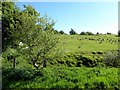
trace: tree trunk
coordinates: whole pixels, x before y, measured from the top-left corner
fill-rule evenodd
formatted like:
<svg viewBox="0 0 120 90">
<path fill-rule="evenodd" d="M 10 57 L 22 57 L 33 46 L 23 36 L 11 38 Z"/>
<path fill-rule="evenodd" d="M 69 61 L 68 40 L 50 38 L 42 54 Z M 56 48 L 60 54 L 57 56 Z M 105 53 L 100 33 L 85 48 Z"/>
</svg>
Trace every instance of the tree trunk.
<svg viewBox="0 0 120 90">
<path fill-rule="evenodd" d="M 15 66 L 16 62 L 16 58 L 14 56 L 13 61 L 13 68 L 15 68 L 16 64 Z"/>
<path fill-rule="evenodd" d="M 46 67 L 47 65 L 47 61 L 45 60 L 43 60 L 43 67 Z"/>
</svg>

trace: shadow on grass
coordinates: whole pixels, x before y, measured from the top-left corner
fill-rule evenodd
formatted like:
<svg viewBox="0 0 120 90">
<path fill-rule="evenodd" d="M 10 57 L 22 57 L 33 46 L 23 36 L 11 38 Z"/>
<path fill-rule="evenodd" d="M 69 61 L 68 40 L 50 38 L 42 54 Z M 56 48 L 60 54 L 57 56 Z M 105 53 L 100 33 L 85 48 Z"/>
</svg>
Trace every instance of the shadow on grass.
<svg viewBox="0 0 120 90">
<path fill-rule="evenodd" d="M 2 71 L 2 88 L 9 88 L 9 85 L 11 85 L 11 83 L 15 83 L 19 81 L 25 82 L 23 81 L 29 81 L 34 80 L 35 77 L 40 76 L 38 77 L 43 77 L 44 76 L 42 70 L 43 69 L 37 70 L 29 68 L 25 69 L 18 69 L 6 68 L 8 69 L 3 68 Z"/>
</svg>

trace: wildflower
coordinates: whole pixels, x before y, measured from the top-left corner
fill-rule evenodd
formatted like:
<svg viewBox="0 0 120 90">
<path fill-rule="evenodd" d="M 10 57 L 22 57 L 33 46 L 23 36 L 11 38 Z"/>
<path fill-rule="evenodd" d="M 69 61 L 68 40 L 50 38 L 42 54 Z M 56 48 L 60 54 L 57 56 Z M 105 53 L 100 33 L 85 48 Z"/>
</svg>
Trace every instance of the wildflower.
<svg viewBox="0 0 120 90">
<path fill-rule="evenodd" d="M 23 46 L 23 43 L 21 42 L 20 41 L 19 46 Z"/>
</svg>

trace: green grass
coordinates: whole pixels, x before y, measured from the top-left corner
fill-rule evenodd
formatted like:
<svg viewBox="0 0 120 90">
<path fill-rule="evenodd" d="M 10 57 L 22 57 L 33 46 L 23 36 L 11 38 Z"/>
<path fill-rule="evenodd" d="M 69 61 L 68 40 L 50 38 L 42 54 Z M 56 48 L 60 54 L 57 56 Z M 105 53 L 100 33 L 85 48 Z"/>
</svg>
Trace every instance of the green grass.
<svg viewBox="0 0 120 90">
<path fill-rule="evenodd" d="M 61 46 L 63 46 L 65 52 L 66 51 L 68 53 L 73 53 L 78 52 L 82 51 L 80 52 L 89 51 L 103 51 L 114 50 L 118 49 L 118 43 L 112 43 L 112 44 L 106 39 L 119 40 L 117 39 L 119 38 L 114 35 L 96 35 L 98 36 L 94 35 L 60 35 L 61 43 L 62 41 L 61 45 L 62 44 Z M 100 38 L 106 40 L 102 42 L 104 43 L 100 44 L 98 40 L 95 39 L 99 39 Z M 94 39 L 96 40 L 89 40 L 89 38 Z M 84 40 L 79 40 L 82 39 Z M 86 38 L 88 39 L 85 39 Z"/>
<path fill-rule="evenodd" d="M 113 67 L 111 63 L 107 62 L 112 66 L 105 66 L 104 62 L 103 61 L 105 56 L 107 56 L 106 61 L 109 60 L 114 60 L 110 62 L 115 62 L 114 56 L 115 58 L 117 54 L 116 50 L 118 50 L 118 42 L 112 43 L 112 44 L 106 39 L 119 40 L 117 39 L 119 38 L 114 35 L 91 35 L 87 36 L 83 35 L 58 35 L 60 38 L 61 42 L 59 46 L 58 46 L 63 52 L 64 57 L 56 59 L 52 61 L 48 62 L 47 68 L 37 70 L 31 65 L 27 63 L 30 62 L 26 60 L 21 56 L 16 59 L 16 69 L 12 69 L 12 64 L 11 62 L 4 59 L 2 61 L 2 65 L 3 71 L 2 75 L 3 83 L 2 81 L 3 88 L 52 88 L 60 88 L 58 89 L 65 88 L 107 88 L 118 89 L 120 78 L 118 78 L 118 72 L 119 72 L 118 68 Z M 104 39 L 104 42 L 100 44 L 98 40 L 96 40 L 100 38 Z M 89 40 L 89 38 L 93 39 L 95 40 Z M 49 63 L 52 62 L 52 64 Z"/>
<path fill-rule="evenodd" d="M 14 73 L 15 72 L 11 73 L 12 71 L 8 71 L 11 75 L 11 76 L 9 76 L 5 75 L 7 76 L 3 76 L 4 83 L 3 84 L 3 88 L 36 88 L 118 88 L 118 68 L 98 68 L 96 67 L 92 68 L 80 67 L 82 68 L 76 67 L 49 67 L 45 68 L 43 70 L 37 71 L 33 73 L 31 69 L 31 71 L 29 70 L 30 73 L 26 70 L 25 74 L 26 78 L 19 77 L 19 75 L 13 77 L 12 76 L 13 75 L 11 74 L 15 75 Z M 21 70 L 16 70 L 16 73 L 19 74 Z M 20 79 L 14 79 L 18 77 Z M 23 73 L 21 73 L 21 75 L 22 77 Z M 13 78 L 10 79 L 10 77 L 12 77 Z M 33 74 L 35 76 L 32 76 Z M 32 73 L 32 75 L 30 74 Z M 4 75 L 4 72 L 3 73 Z M 31 77 L 33 78 L 30 78 Z M 8 79 L 5 79 L 6 78 Z"/>
</svg>

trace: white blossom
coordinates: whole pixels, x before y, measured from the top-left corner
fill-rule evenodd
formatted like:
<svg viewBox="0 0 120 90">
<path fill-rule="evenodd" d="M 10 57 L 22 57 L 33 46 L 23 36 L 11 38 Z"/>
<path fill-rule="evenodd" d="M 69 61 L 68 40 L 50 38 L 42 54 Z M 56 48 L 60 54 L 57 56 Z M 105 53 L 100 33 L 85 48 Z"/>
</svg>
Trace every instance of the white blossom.
<svg viewBox="0 0 120 90">
<path fill-rule="evenodd" d="M 24 47 L 26 48 L 22 48 L 24 49 L 28 49 L 28 47 Z"/>
<path fill-rule="evenodd" d="M 23 43 L 21 42 L 20 41 L 19 46 L 23 46 Z"/>
<path fill-rule="evenodd" d="M 35 62 L 35 66 L 38 67 L 38 66 Z"/>
<path fill-rule="evenodd" d="M 28 48 L 27 46 L 26 49 Z"/>
</svg>

